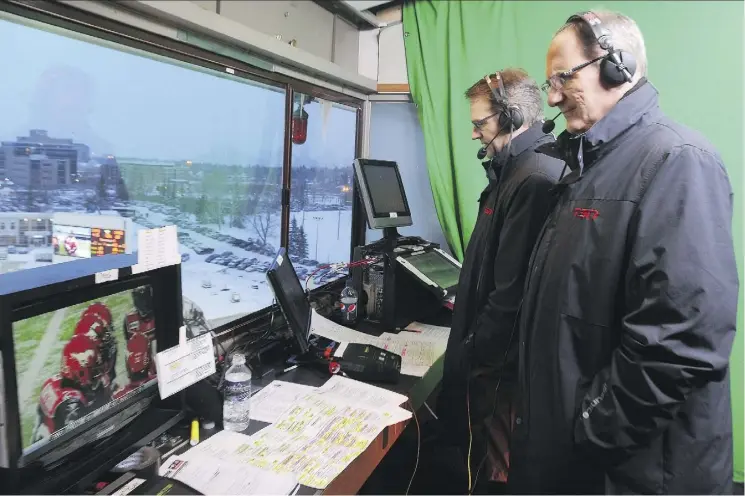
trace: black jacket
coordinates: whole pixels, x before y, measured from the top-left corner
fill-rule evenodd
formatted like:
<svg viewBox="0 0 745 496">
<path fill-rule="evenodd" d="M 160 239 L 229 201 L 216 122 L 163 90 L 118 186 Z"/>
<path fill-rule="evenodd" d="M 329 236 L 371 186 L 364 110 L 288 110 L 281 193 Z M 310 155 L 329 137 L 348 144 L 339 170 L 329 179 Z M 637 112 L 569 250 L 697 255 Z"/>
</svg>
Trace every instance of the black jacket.
<svg viewBox="0 0 745 496">
<path fill-rule="evenodd" d="M 572 138 L 564 132 L 554 145 L 542 147 L 540 151 L 566 160 L 572 172 L 556 186 L 557 205 L 548 218 L 532 256 L 520 322 L 519 383 L 521 394 L 513 437 L 510 482 L 515 493 L 657 493 L 732 494 L 733 454 L 728 363 L 735 332 L 739 286 L 731 231 L 733 202 L 731 186 L 719 155 L 702 136 L 670 120 L 659 110 L 657 90 L 644 79 L 582 137 Z"/>
<path fill-rule="evenodd" d="M 552 205 L 550 191 L 557 181 L 563 166 L 559 160 L 535 153 L 536 147 L 553 141 L 553 136 L 544 134 L 539 122 L 513 139 L 512 143 L 493 159 L 487 167 L 491 179 L 479 199 L 479 214 L 463 260 L 443 372 L 443 392 L 438 403 L 438 409 L 450 432 L 461 440 L 465 439 L 463 433 L 466 426 L 465 382 L 469 369 L 485 368 L 496 374 L 504 363 L 510 335 L 514 331 L 512 348 L 516 350 L 516 321 L 523 290 L 527 265 L 535 240 Z M 472 411 L 478 411 L 478 395 L 472 395 Z M 514 369 L 515 352 L 509 361 L 507 368 Z M 491 401 L 485 399 L 482 403 L 491 405 Z M 453 423 L 458 423 L 461 428 L 453 428 Z"/>
</svg>

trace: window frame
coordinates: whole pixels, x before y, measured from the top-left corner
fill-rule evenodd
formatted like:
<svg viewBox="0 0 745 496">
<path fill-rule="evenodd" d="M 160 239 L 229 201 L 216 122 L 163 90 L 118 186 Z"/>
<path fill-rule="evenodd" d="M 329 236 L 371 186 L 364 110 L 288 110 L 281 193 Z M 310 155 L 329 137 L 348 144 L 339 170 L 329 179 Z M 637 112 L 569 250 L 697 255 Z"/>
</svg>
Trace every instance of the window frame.
<svg viewBox="0 0 745 496">
<path fill-rule="evenodd" d="M 363 113 L 365 100 L 345 94 L 279 73 L 252 66 L 244 62 L 86 11 L 68 5 L 47 0 L 17 0 L 12 3 L 0 2 L 0 11 L 34 21 L 183 63 L 217 72 L 224 73 L 236 78 L 269 86 L 285 92 L 285 128 L 284 132 L 281 199 L 280 246 L 287 248 L 289 239 L 292 157 L 291 125 L 294 93 L 299 92 L 356 109 L 355 157 L 360 157 L 363 150 Z M 240 318 L 212 329 L 217 336 L 235 332 L 245 326 L 266 324 L 277 309 L 276 303 L 250 313 Z M 355 179 L 353 189 L 351 241 L 349 249 L 350 261 L 355 247 L 365 243 L 365 225 L 364 214 Z M 334 285 L 335 280 L 311 291 L 324 291 L 327 285 Z"/>
</svg>

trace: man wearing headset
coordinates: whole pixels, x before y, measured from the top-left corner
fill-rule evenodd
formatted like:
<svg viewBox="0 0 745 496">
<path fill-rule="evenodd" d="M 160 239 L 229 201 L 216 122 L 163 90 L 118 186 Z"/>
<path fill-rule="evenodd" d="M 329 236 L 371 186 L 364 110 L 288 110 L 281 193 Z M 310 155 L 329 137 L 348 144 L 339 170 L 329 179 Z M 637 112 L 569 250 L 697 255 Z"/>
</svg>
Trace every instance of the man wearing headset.
<svg viewBox="0 0 745 496">
<path fill-rule="evenodd" d="M 559 160 L 535 153 L 536 147 L 553 141 L 553 136 L 542 131 L 543 103 L 538 85 L 521 69 L 508 69 L 485 77 L 474 84 L 465 94 L 471 103 L 472 139 L 481 141 L 482 146 L 477 159 L 490 158 L 483 164 L 488 177 L 488 184 L 479 199 L 479 214 L 464 257 L 445 360 L 441 393 L 437 403 L 438 417 L 462 468 L 471 467 L 471 486 L 477 471 L 481 471 L 482 489 L 491 492 L 498 489 L 489 486 L 488 481 L 504 482 L 506 478 L 510 426 L 510 391 L 514 378 L 516 350 L 516 320 L 521 302 L 527 264 L 538 233 L 550 209 L 550 191 L 557 181 L 563 165 Z M 463 493 L 469 489 L 468 475 L 464 469 L 449 481 L 453 487 L 443 485 L 430 490 Z M 499 408 L 494 412 L 495 390 L 500 394 Z"/>
<path fill-rule="evenodd" d="M 566 160 L 567 172 L 557 187 L 556 204 L 540 234 L 530 262 L 520 322 L 517 418 L 511 444 L 510 489 L 513 493 L 610 494 L 732 494 L 733 454 L 728 363 L 735 332 L 739 285 L 732 238 L 732 190 L 719 153 L 701 135 L 669 119 L 659 108 L 657 89 L 645 78 L 647 65 L 643 36 L 634 21 L 618 13 L 598 12 L 571 16 L 553 38 L 546 59 L 548 104 L 564 114 L 568 128 L 552 143 L 540 147 L 538 152 Z"/>
</svg>

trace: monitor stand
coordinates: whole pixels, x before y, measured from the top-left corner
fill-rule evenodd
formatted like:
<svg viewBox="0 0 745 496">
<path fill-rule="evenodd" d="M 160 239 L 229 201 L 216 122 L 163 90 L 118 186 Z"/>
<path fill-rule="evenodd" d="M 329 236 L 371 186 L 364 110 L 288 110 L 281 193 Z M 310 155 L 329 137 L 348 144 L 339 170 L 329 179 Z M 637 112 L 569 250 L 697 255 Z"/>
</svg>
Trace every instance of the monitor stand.
<svg viewBox="0 0 745 496">
<path fill-rule="evenodd" d="M 396 227 L 387 227 L 383 229 L 383 236 L 385 251 L 392 252 L 396 248 L 400 235 Z"/>
</svg>

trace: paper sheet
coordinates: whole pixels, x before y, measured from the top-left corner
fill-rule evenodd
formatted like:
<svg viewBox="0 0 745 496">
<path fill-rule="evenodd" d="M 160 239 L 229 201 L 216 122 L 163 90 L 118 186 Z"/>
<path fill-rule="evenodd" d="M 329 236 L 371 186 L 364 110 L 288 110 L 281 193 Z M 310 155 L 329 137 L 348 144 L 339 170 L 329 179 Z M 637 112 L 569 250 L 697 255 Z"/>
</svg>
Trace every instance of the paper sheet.
<svg viewBox="0 0 745 496">
<path fill-rule="evenodd" d="M 177 480 L 204 494 L 215 495 L 285 495 L 290 494 L 297 484 L 295 476 L 288 473 L 280 474 L 254 467 L 224 461 L 188 452 L 184 455 L 174 456 L 168 459 L 160 469 L 159 475 Z"/>
<path fill-rule="evenodd" d="M 206 377 L 216 372 L 213 343 L 211 333 L 205 333 L 176 346 L 163 351 L 156 354 L 155 360 L 159 391 L 162 399 L 170 396 L 180 391 Z"/>
<path fill-rule="evenodd" d="M 370 335 L 353 330 L 338 324 L 318 314 L 313 310 L 311 317 L 311 326 L 310 333 L 329 339 L 338 343 L 346 342 L 347 343 L 354 343 L 369 344 L 369 341 L 377 338 Z"/>
<path fill-rule="evenodd" d="M 411 417 L 411 413 L 390 403 L 393 397 L 386 397 L 379 408 L 367 407 L 357 402 L 357 398 L 340 396 L 353 390 L 345 381 L 334 381 L 325 392 L 317 391 L 299 398 L 276 422 L 250 437 L 239 433 L 223 431 L 209 438 L 187 452 L 188 456 L 209 457 L 234 463 L 244 463 L 281 473 L 296 473 L 299 483 L 318 489 L 323 489 L 341 473 L 356 457 L 360 455 L 386 426 Z M 368 391 L 366 403 L 373 404 L 375 395 Z"/>
<path fill-rule="evenodd" d="M 352 399 L 355 404 L 367 407 L 383 409 L 391 407 L 400 406 L 409 399 L 404 395 L 358 381 L 336 375 L 328 379 L 324 385 L 318 389 L 318 393 L 332 394 L 344 399 Z"/>
<path fill-rule="evenodd" d="M 407 330 L 412 331 L 415 336 L 431 340 L 435 342 L 442 342 L 446 344 L 450 334 L 450 328 L 446 327 L 430 325 L 417 322 L 413 322 L 406 327 Z"/>
<path fill-rule="evenodd" d="M 171 225 L 158 228 L 138 230 L 138 263 L 131 267 L 133 274 L 149 271 L 162 267 L 181 263 L 181 258 L 178 247 L 178 243 L 177 230 L 175 225 Z"/>
<path fill-rule="evenodd" d="M 315 391 L 315 387 L 275 380 L 251 397 L 250 418 L 264 422 L 271 423 L 275 422 L 299 397 Z"/>
</svg>

